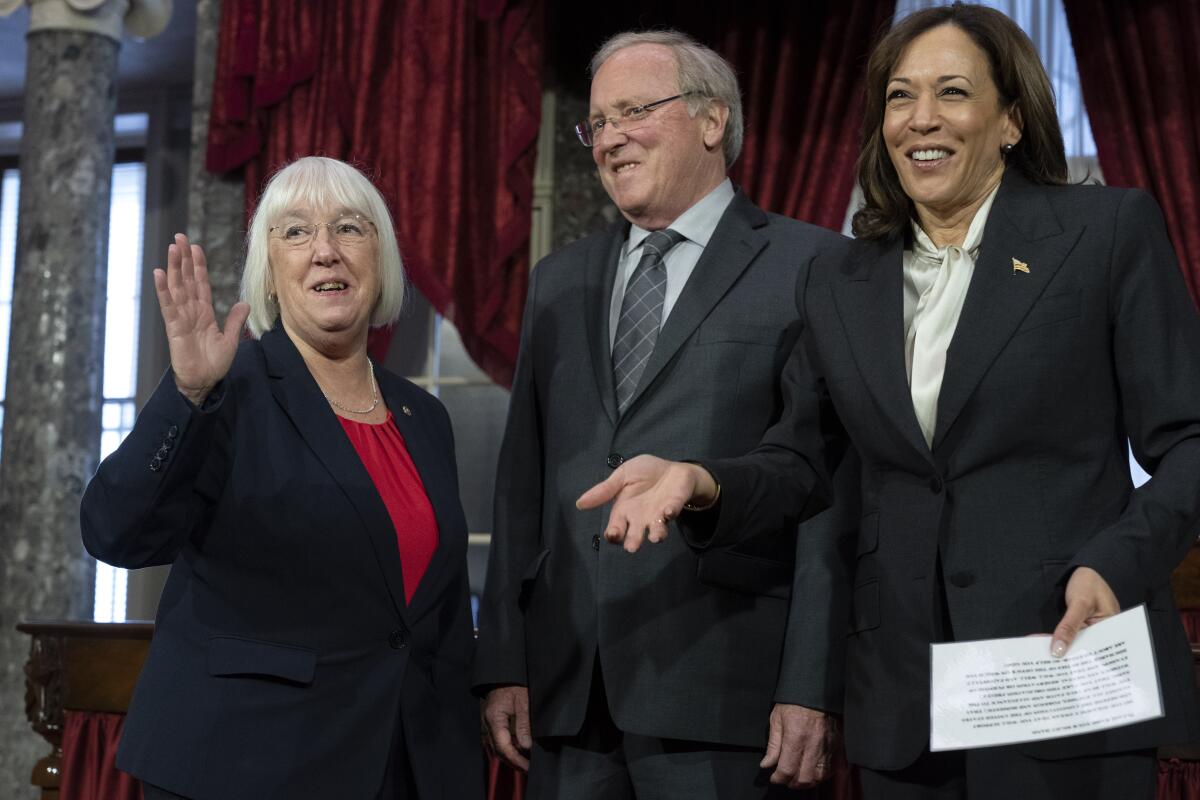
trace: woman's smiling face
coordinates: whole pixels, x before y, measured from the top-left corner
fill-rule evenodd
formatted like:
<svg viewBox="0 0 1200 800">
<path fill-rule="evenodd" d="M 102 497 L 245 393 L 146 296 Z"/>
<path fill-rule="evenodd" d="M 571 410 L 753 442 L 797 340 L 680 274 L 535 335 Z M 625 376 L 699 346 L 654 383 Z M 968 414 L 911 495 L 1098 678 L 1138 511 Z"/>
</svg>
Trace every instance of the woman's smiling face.
<svg viewBox="0 0 1200 800">
<path fill-rule="evenodd" d="M 372 313 L 380 295 L 380 281 L 377 252 L 378 242 L 371 224 L 353 212 L 345 210 L 299 208 L 289 210 L 272 227 L 269 257 L 272 281 L 277 296 L 284 327 L 293 338 L 298 337 L 323 352 L 326 344 L 365 337 Z M 339 227 L 358 225 L 364 234 L 358 242 L 337 235 Z M 306 229 L 314 231 L 307 243 L 297 246 L 289 239 L 289 233 Z"/>
<path fill-rule="evenodd" d="M 944 219 L 981 201 L 998 182 L 1004 171 L 1001 147 L 1018 142 L 1022 133 L 1011 109 L 1002 107 L 986 55 L 963 30 L 950 23 L 927 30 L 907 46 L 888 80 L 882 135 L 903 189 L 922 215 L 928 212 Z"/>
</svg>

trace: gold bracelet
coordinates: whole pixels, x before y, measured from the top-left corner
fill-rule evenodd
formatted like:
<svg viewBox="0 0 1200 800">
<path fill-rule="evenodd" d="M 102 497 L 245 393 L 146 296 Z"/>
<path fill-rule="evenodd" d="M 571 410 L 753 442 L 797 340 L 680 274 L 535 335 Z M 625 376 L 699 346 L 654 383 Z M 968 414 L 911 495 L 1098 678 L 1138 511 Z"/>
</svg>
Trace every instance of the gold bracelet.
<svg viewBox="0 0 1200 800">
<path fill-rule="evenodd" d="M 695 505 L 689 502 L 684 504 L 683 509 L 692 512 L 702 512 L 710 510 L 715 506 L 720 498 L 721 492 L 721 485 L 713 477 L 717 487 L 714 495 L 711 501 L 702 506 Z"/>
</svg>

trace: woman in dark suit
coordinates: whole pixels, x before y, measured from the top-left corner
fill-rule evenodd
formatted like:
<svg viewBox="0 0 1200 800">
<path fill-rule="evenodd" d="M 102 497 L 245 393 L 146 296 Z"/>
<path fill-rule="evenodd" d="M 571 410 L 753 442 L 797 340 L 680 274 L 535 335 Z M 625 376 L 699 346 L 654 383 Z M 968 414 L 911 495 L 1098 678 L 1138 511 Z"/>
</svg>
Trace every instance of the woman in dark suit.
<svg viewBox="0 0 1200 800">
<path fill-rule="evenodd" d="M 173 565 L 159 605 L 154 640 L 129 711 L 116 764 L 145 781 L 147 798 L 469 798 L 483 795 L 477 707 L 468 690 L 472 635 L 466 563 L 466 526 L 459 499 L 451 424 L 441 404 L 419 388 L 373 365 L 367 357 L 367 330 L 396 320 L 403 300 L 403 274 L 391 218 L 379 193 L 361 173 L 340 161 L 305 157 L 278 172 L 264 192 L 250 226 L 241 301 L 230 312 L 222 332 L 215 322 L 203 251 L 180 234 L 154 279 L 170 346 L 171 366 L 122 446 L 102 463 L 84 496 L 81 512 L 84 543 L 95 557 L 122 568 Z M 254 339 L 238 342 L 246 317 Z"/>
<path fill-rule="evenodd" d="M 1170 595 L 1169 575 L 1195 539 L 1200 515 L 1200 327 L 1155 202 L 1142 191 L 1067 185 L 1067 167 L 1048 80 L 1026 35 L 998 11 L 959 4 L 912 14 L 884 36 L 868 64 L 866 116 L 859 174 L 867 202 L 855 217 L 856 240 L 841 257 L 815 262 L 797 290 L 807 329 L 788 370 L 785 418 L 748 457 L 695 465 L 634 458 L 581 500 L 593 506 L 620 492 L 607 536 L 660 539 L 685 502 L 718 507 L 704 515 L 684 512 L 680 528 L 694 546 L 717 547 L 810 511 L 828 483 L 828 463 L 839 442 L 851 441 L 863 460 L 862 518 L 855 558 L 845 703 L 846 748 L 868 798 L 1152 798 L 1156 745 L 1200 736 L 1189 650 Z M 1143 602 L 1147 606 L 1166 714 L 1154 721 L 1029 745 L 934 753 L 929 750 L 930 643 L 1054 632 L 1046 648 L 1062 657 L 1080 628 Z M 1153 479 L 1134 490 L 1127 457 L 1128 446 Z"/>
</svg>

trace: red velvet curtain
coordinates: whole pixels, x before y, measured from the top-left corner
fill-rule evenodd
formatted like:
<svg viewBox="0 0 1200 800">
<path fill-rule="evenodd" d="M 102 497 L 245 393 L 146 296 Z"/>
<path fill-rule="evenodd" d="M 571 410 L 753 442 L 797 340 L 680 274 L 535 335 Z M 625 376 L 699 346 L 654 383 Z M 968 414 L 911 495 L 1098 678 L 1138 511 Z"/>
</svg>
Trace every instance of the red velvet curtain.
<svg viewBox="0 0 1200 800">
<path fill-rule="evenodd" d="M 490 749 L 486 748 L 488 756 L 485 780 L 486 790 L 486 800 L 523 800 L 525 794 L 526 774 L 516 770 L 500 760 Z"/>
<path fill-rule="evenodd" d="M 85 712 L 66 710 L 64 716 L 62 769 L 59 790 L 60 800 L 142 800 L 141 782 L 131 776 L 116 769 L 115 758 L 125 716 L 119 713 Z"/>
<path fill-rule="evenodd" d="M 1105 180 L 1112 185 L 1139 187 L 1151 192 L 1160 203 L 1193 300 L 1200 304 L 1200 4 L 1192 0 L 1064 0 L 1083 91 Z"/>
<path fill-rule="evenodd" d="M 813 3 L 762 4 L 749 18 L 740 11 L 726 20 L 725 33 L 714 39 L 715 47 L 735 64 L 744 93 L 746 137 L 743 153 L 732 174 L 751 198 L 768 210 L 840 231 L 855 182 L 854 165 L 859 148 L 865 63 L 875 37 L 889 25 L 896 3 L 871 0 L 842 0 Z"/>
<path fill-rule="evenodd" d="M 526 282 L 536 136 L 540 122 L 542 15 L 538 0 L 224 0 L 209 133 L 207 166 L 213 173 L 245 168 L 248 211 L 271 172 L 298 157 L 317 154 L 344 159 L 362 168 L 379 186 L 393 213 L 408 277 L 437 309 L 455 324 L 471 357 L 496 381 L 508 385 L 515 362 Z M 379 357 L 391 335 L 386 331 L 372 339 L 372 351 Z"/>
<path fill-rule="evenodd" d="M 1200 762 L 1173 759 L 1158 761 L 1158 776 L 1156 792 L 1156 800 L 1200 800 Z"/>
</svg>

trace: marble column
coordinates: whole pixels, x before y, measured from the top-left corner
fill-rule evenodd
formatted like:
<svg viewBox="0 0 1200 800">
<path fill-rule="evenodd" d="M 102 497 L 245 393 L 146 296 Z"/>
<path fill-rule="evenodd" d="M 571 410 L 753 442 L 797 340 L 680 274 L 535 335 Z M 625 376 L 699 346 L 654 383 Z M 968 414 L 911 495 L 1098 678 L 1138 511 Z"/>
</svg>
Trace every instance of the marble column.
<svg viewBox="0 0 1200 800">
<path fill-rule="evenodd" d="M 244 183 L 241 171 L 231 174 L 213 174 L 204 167 L 220 22 L 221 0 L 198 0 L 196 8 L 196 55 L 194 64 L 191 160 L 189 190 L 188 234 L 191 239 L 205 248 L 216 315 L 222 322 L 229 309 L 238 299 L 242 267 L 244 231 Z"/>
<path fill-rule="evenodd" d="M 83 13 L 64 0 L 35 0 L 31 6 L 20 166 L 21 181 L 15 275 L 0 476 L 0 797 L 31 797 L 30 773 L 46 747 L 30 734 L 25 718 L 25 681 L 22 672 L 30 642 L 13 629 L 19 619 L 91 619 L 94 565 L 79 541 L 78 507 L 84 486 L 96 467 L 99 443 L 110 187 L 115 146 L 113 123 L 116 105 L 117 61 L 121 32 L 127 16 L 146 11 L 139 0 L 112 0 Z M 0 9 L 10 11 L 18 4 L 7 0 Z"/>
</svg>

